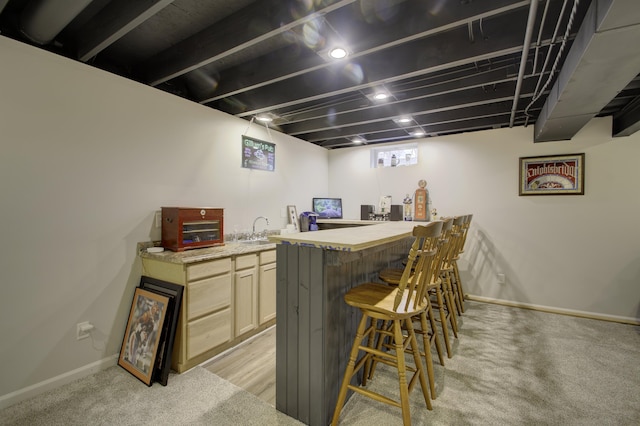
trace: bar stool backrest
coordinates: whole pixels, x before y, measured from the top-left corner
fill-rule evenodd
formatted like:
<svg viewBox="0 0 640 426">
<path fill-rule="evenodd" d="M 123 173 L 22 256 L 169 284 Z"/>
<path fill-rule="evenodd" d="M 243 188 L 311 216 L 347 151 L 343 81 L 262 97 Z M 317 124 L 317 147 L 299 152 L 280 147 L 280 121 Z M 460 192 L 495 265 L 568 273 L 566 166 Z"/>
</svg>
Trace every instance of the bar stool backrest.
<svg viewBox="0 0 640 426">
<path fill-rule="evenodd" d="M 415 239 L 409 252 L 408 259 L 398 286 L 399 290 L 396 295 L 393 307 L 397 310 L 399 308 L 409 312 L 424 307 L 429 283 L 431 282 L 434 271 L 437 266 L 436 257 L 438 250 L 438 244 L 441 236 L 443 221 L 434 221 L 424 225 L 418 225 L 413 228 L 413 235 Z"/>
</svg>

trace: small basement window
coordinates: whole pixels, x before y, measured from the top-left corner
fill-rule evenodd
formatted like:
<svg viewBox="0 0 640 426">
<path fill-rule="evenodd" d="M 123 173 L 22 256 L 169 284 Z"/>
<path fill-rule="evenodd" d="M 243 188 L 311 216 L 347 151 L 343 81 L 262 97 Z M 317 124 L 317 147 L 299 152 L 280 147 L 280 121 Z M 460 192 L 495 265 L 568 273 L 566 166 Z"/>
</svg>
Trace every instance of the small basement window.
<svg viewBox="0 0 640 426">
<path fill-rule="evenodd" d="M 384 167 L 391 167 L 415 165 L 418 164 L 418 144 L 416 143 L 397 145 L 371 149 L 371 168 Z"/>
</svg>

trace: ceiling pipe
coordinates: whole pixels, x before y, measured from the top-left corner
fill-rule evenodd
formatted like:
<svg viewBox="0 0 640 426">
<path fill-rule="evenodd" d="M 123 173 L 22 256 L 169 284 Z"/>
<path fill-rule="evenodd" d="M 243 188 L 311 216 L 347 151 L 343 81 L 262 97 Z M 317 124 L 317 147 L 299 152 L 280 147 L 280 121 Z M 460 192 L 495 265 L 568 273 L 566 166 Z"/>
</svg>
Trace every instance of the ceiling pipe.
<svg viewBox="0 0 640 426">
<path fill-rule="evenodd" d="M 531 0 L 524 42 L 522 50 L 522 55 L 517 79 L 516 86 L 511 113 L 509 128 L 513 127 L 516 112 L 524 76 L 529 49 L 531 42 L 535 21 L 538 2 L 540 0 Z"/>
<path fill-rule="evenodd" d="M 37 44 L 44 45 L 49 43 L 76 17 L 93 1 L 91 0 L 32 0 L 25 8 L 20 17 L 20 31 L 30 40 Z"/>
</svg>

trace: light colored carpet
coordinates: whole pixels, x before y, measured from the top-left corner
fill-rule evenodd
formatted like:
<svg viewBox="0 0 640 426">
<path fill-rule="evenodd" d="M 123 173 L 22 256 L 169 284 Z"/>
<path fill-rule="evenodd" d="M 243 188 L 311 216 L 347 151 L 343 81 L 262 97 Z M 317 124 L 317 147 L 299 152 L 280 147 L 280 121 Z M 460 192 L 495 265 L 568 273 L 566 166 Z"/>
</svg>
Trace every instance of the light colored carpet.
<svg viewBox="0 0 640 426">
<path fill-rule="evenodd" d="M 640 425 L 640 327 L 533 311 L 478 302 L 467 302 L 459 339 L 455 340 L 453 358 L 445 360 L 445 368 L 439 366 L 434 349 L 437 398 L 433 403 L 433 411 L 427 410 L 418 384 L 411 394 L 411 415 L 414 425 L 617 425 Z M 352 426 L 402 425 L 400 409 L 377 402 L 355 393 L 342 410 L 341 424 Z M 368 388 L 397 398 L 397 372 L 381 364 Z"/>
<path fill-rule="evenodd" d="M 467 302 L 467 310 L 462 319 L 459 339 L 454 339 L 454 357 L 446 360 L 445 368 L 435 363 L 437 398 L 433 403 L 433 411 L 427 411 L 418 386 L 411 394 L 413 425 L 542 425 L 575 426 L 594 425 L 640 426 L 640 327 L 539 312 L 478 302 Z M 148 387 L 120 367 L 114 367 L 0 411 L 0 425 L 238 425 L 301 425 L 297 421 L 277 411 L 267 403 L 200 367 L 180 375 L 172 373 L 166 388 L 158 384 Z M 353 426 L 392 426 L 401 424 L 400 410 L 355 394 L 345 405 L 339 424 Z M 369 387 L 392 396 L 397 395 L 396 374 L 382 363 Z"/>
<path fill-rule="evenodd" d="M 277 411 L 269 404 L 199 366 L 183 374 L 171 374 L 166 388 L 156 382 L 150 388 L 120 367 L 115 366 L 29 400 L 17 404 L 0 411 L 0 425 L 7 425 L 207 425 L 272 425 L 285 426 L 302 424 L 297 421 Z"/>
</svg>

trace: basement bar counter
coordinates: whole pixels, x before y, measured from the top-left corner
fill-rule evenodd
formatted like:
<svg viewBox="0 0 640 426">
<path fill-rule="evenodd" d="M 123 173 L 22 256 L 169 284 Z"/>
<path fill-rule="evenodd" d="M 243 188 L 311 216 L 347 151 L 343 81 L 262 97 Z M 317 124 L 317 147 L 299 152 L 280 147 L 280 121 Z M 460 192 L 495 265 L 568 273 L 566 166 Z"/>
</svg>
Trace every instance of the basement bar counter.
<svg viewBox="0 0 640 426">
<path fill-rule="evenodd" d="M 309 425 L 327 425 L 331 420 L 341 382 L 361 312 L 345 304 L 343 296 L 349 289 L 367 281 L 379 281 L 378 272 L 387 267 L 399 267 L 406 257 L 413 239 L 411 235 L 413 227 L 421 223 L 407 222 L 342 221 L 351 223 L 352 227 L 270 236 L 269 240 L 276 243 L 277 261 L 276 392 L 276 409 Z"/>
</svg>

